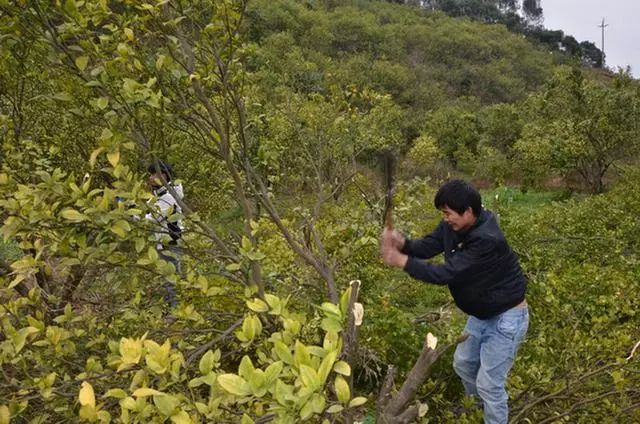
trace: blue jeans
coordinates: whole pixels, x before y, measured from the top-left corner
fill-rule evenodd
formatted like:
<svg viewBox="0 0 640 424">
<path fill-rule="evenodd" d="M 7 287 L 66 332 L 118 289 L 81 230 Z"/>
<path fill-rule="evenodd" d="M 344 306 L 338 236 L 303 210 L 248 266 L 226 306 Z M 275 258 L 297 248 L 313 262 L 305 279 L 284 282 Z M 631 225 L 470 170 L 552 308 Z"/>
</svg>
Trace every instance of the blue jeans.
<svg viewBox="0 0 640 424">
<path fill-rule="evenodd" d="M 481 320 L 470 315 L 464 330 L 470 336 L 456 347 L 453 365 L 455 371 L 462 380 L 467 395 L 479 396 L 483 402 L 485 424 L 506 424 L 508 420 L 508 396 L 505 388 L 507 376 L 513 364 L 516 353 L 527 332 L 529 321 L 528 307 L 514 307 L 490 319 Z"/>
<path fill-rule="evenodd" d="M 165 246 L 163 250 L 158 250 L 160 258 L 174 266 L 177 275 L 181 275 L 181 259 L 180 261 L 181 252 L 179 248 L 175 246 Z M 165 291 L 164 300 L 171 308 L 175 308 L 177 305 L 176 289 L 174 283 L 166 279 L 163 285 Z"/>
</svg>

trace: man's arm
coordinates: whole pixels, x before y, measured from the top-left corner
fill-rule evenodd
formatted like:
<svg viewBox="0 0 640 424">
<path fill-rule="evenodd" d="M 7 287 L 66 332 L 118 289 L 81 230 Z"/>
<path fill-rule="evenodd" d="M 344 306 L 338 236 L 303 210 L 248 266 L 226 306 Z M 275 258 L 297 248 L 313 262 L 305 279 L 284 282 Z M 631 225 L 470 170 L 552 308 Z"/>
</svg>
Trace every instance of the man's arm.
<svg viewBox="0 0 640 424">
<path fill-rule="evenodd" d="M 443 235 L 444 231 L 444 223 L 442 220 L 433 232 L 420 239 L 412 240 L 406 238 L 404 245 L 400 248 L 401 252 L 406 254 L 411 257 L 422 259 L 428 259 L 442 253 L 444 249 Z"/>
<path fill-rule="evenodd" d="M 416 279 L 435 284 L 447 285 L 461 281 L 473 276 L 476 272 L 480 272 L 491 260 L 494 250 L 494 243 L 490 240 L 485 240 L 479 239 L 467 246 L 467 248 L 456 253 L 443 264 L 439 265 L 431 264 L 410 256 L 405 260 L 403 270 Z"/>
</svg>

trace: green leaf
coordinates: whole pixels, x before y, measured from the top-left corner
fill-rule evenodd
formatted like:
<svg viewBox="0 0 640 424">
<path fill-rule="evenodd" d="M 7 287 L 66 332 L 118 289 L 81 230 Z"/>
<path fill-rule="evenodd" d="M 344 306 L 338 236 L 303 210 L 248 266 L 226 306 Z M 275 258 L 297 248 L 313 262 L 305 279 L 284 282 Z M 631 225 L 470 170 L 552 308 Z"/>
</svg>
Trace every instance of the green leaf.
<svg viewBox="0 0 640 424">
<path fill-rule="evenodd" d="M 326 404 L 326 400 L 324 395 L 319 393 L 315 393 L 312 397 L 310 401 L 312 408 L 313 412 L 317 414 L 321 414 L 324 410 Z"/>
<path fill-rule="evenodd" d="M 256 298 L 252 300 L 254 301 L 247 301 L 246 304 L 249 309 L 255 312 L 259 313 L 263 313 L 268 311 L 269 310 L 269 306 L 263 301 L 260 299 Z"/>
<path fill-rule="evenodd" d="M 313 414 L 313 406 L 310 400 L 303 405 L 303 406 L 300 411 L 300 417 L 302 421 L 309 419 Z"/>
<path fill-rule="evenodd" d="M 344 410 L 344 408 L 343 406 L 338 404 L 334 404 L 327 409 L 326 412 L 332 414 L 338 413 Z"/>
<path fill-rule="evenodd" d="M 338 333 L 343 330 L 341 321 L 333 317 L 327 317 L 322 320 L 321 324 L 321 328 L 327 332 L 333 332 Z"/>
<path fill-rule="evenodd" d="M 119 402 L 121 406 L 123 409 L 132 410 L 136 408 L 136 401 L 131 397 L 126 397 Z"/>
<path fill-rule="evenodd" d="M 342 316 L 347 316 L 348 312 L 347 310 L 349 301 L 350 299 L 352 289 L 350 286 L 348 289 L 344 291 L 341 297 L 340 304 L 340 309 L 342 313 Z"/>
<path fill-rule="evenodd" d="M 336 305 L 332 303 L 328 302 L 324 302 L 323 304 L 322 302 L 321 308 L 328 316 L 332 316 L 340 320 L 342 319 L 342 314 L 339 307 Z"/>
<path fill-rule="evenodd" d="M 153 401 L 156 406 L 161 413 L 165 416 L 171 416 L 175 414 L 180 402 L 178 399 L 173 396 L 166 394 L 162 395 L 157 395 L 153 396 Z"/>
<path fill-rule="evenodd" d="M 213 351 L 209 350 L 202 356 L 202 357 L 199 362 L 199 369 L 202 375 L 206 375 L 210 373 L 213 369 L 214 363 L 215 363 Z"/>
<path fill-rule="evenodd" d="M 123 399 L 127 397 L 126 393 L 123 389 L 115 388 L 116 389 L 111 389 L 106 392 L 103 396 L 104 397 L 113 397 L 119 399 Z"/>
<path fill-rule="evenodd" d="M 15 352 L 19 353 L 25 345 L 27 336 L 34 333 L 41 331 L 34 327 L 30 326 L 21 329 L 15 333 L 15 334 L 12 338 L 13 343 Z"/>
<path fill-rule="evenodd" d="M 324 357 L 318 370 L 318 377 L 320 381 L 320 384 L 324 385 L 332 368 L 337 356 L 338 351 L 331 351 Z"/>
<path fill-rule="evenodd" d="M 75 59 L 75 63 L 78 68 L 80 71 L 84 71 L 86 69 L 89 59 L 87 56 L 80 56 Z"/>
<path fill-rule="evenodd" d="M 269 294 L 265 294 L 265 300 L 271 309 L 269 314 L 278 315 L 282 312 L 282 303 L 280 299 L 276 296 Z"/>
<path fill-rule="evenodd" d="M 294 351 L 295 364 L 299 366 L 304 364 L 305 365 L 311 365 L 311 360 L 310 355 L 305 345 L 298 340 L 296 340 Z"/>
<path fill-rule="evenodd" d="M 345 376 L 350 376 L 351 374 L 351 368 L 349 364 L 347 362 L 343 361 L 339 361 L 334 365 L 333 369 L 336 373 L 341 374 Z"/>
<path fill-rule="evenodd" d="M 189 416 L 185 411 L 179 411 L 179 412 L 171 416 L 171 421 L 175 424 L 193 424 L 193 422 Z"/>
<path fill-rule="evenodd" d="M 348 407 L 351 408 L 360 406 L 367 402 L 367 398 L 365 397 L 356 397 L 350 400 Z"/>
<path fill-rule="evenodd" d="M 206 404 L 199 402 L 195 402 L 196 410 L 197 408 L 198 412 L 204 415 L 206 415 L 210 412 L 210 408 Z"/>
<path fill-rule="evenodd" d="M 125 238 L 127 233 L 127 232 L 131 231 L 131 229 L 130 225 L 127 221 L 123 220 L 119 220 L 113 224 L 110 228 L 110 230 L 121 238 Z"/>
<path fill-rule="evenodd" d="M 60 213 L 61 217 L 69 221 L 76 222 L 81 222 L 89 219 L 87 216 L 74 209 L 70 208 L 65 208 L 67 209 L 63 209 Z"/>
<path fill-rule="evenodd" d="M 254 395 L 259 398 L 265 396 L 267 389 L 265 386 L 265 372 L 260 369 L 256 369 L 248 379 L 248 382 Z"/>
<path fill-rule="evenodd" d="M 96 104 L 97 105 L 99 109 L 103 110 L 104 109 L 108 106 L 109 100 L 107 97 L 101 97 L 97 99 Z"/>
<path fill-rule="evenodd" d="M 310 355 L 315 356 L 320 358 L 324 358 L 326 356 L 327 352 L 325 349 L 319 346 L 307 346 L 307 350 L 309 351 Z"/>
<path fill-rule="evenodd" d="M 226 265 L 225 269 L 231 272 L 240 270 L 241 269 L 241 265 L 238 263 L 233 263 Z"/>
<path fill-rule="evenodd" d="M 150 388 L 139 388 L 133 392 L 132 396 L 137 397 L 145 397 L 157 395 L 164 395 L 164 393 L 154 389 Z"/>
<path fill-rule="evenodd" d="M 112 131 L 108 128 L 104 128 L 101 132 L 99 139 L 103 141 L 110 140 L 113 136 L 114 135 Z"/>
<path fill-rule="evenodd" d="M 249 379 L 253 374 L 255 370 L 255 369 L 249 356 L 245 355 L 243 357 L 239 366 L 238 373 L 241 377 L 245 379 Z"/>
<path fill-rule="evenodd" d="M 286 407 L 296 398 L 293 394 L 294 387 L 285 383 L 278 379 L 275 385 L 275 391 L 274 395 L 279 404 Z"/>
<path fill-rule="evenodd" d="M 158 55 L 158 57 L 155 63 L 155 67 L 157 71 L 161 70 L 164 64 L 166 57 L 167 56 L 160 54 L 162 55 Z"/>
<path fill-rule="evenodd" d="M 240 424 L 255 424 L 255 423 L 247 414 L 243 414 L 243 416 Z"/>
<path fill-rule="evenodd" d="M 319 389 L 320 385 L 320 381 L 317 374 L 315 370 L 309 366 L 305 365 L 300 365 L 300 376 L 302 381 L 305 386 L 313 390 Z"/>
<path fill-rule="evenodd" d="M 282 361 L 276 361 L 268 366 L 265 372 L 265 379 L 267 385 L 271 385 L 279 377 L 284 365 Z"/>
<path fill-rule="evenodd" d="M 287 345 L 282 342 L 278 340 L 274 344 L 274 349 L 278 357 L 285 363 L 291 365 L 294 363 L 294 359 Z"/>
<path fill-rule="evenodd" d="M 350 397 L 350 391 L 349 386 L 345 379 L 340 375 L 338 375 L 335 380 L 334 385 L 336 395 L 339 401 L 344 404 L 349 401 Z"/>
<path fill-rule="evenodd" d="M 245 396 L 251 394 L 251 392 L 248 383 L 241 377 L 237 375 L 233 374 L 223 374 L 218 377 L 217 381 L 223 389 L 232 394 L 240 396 Z"/>
<path fill-rule="evenodd" d="M 339 350 L 340 348 L 340 339 L 338 333 L 339 332 L 332 331 L 328 331 L 325 335 L 323 342 L 323 348 L 328 351 Z"/>
<path fill-rule="evenodd" d="M 260 321 L 256 316 L 250 314 L 245 317 L 243 322 L 242 329 L 239 333 L 236 333 L 240 340 L 244 342 L 251 342 L 257 336 L 261 333 L 262 329 L 262 325 Z"/>
<path fill-rule="evenodd" d="M 147 241 L 143 238 L 136 238 L 135 243 L 135 249 L 137 253 L 139 253 L 144 249 L 146 242 Z"/>
<path fill-rule="evenodd" d="M 159 257 L 159 255 L 155 247 L 151 246 L 150 245 L 147 251 L 147 257 L 153 262 L 154 262 L 158 261 Z"/>
<path fill-rule="evenodd" d="M 97 420 L 101 422 L 102 423 L 110 423 L 111 421 L 111 415 L 108 411 L 104 410 L 102 410 L 97 413 Z"/>
<path fill-rule="evenodd" d="M 129 28 L 124 28 L 124 31 L 125 35 L 129 41 L 133 41 L 135 37 L 134 36 L 134 31 Z"/>
</svg>

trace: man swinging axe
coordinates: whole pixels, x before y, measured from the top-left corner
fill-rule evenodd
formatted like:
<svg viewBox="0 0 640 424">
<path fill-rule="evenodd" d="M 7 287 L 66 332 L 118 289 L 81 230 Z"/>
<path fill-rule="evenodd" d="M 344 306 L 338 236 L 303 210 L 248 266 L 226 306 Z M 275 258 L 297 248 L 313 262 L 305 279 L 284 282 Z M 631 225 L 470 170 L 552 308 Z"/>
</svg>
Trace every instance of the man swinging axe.
<svg viewBox="0 0 640 424">
<path fill-rule="evenodd" d="M 508 398 L 505 386 L 508 373 L 512 366 L 517 351 L 527 332 L 529 321 L 529 315 L 525 295 L 527 283 L 516 256 L 505 239 L 493 213 L 482 208 L 480 193 L 466 181 L 452 180 L 444 184 L 437 193 L 434 200 L 435 207 L 442 212 L 443 218 L 434 231 L 420 239 L 410 240 L 388 226 L 382 231 L 381 252 L 384 264 L 400 268 L 416 279 L 435 284 L 447 285 L 457 306 L 469 316 L 464 331 L 470 335 L 466 340 L 458 345 L 454 355 L 453 368 L 461 379 L 468 395 L 479 396 L 483 403 L 485 424 L 506 424 L 508 420 Z M 445 263 L 436 265 L 423 261 L 444 252 Z"/>
</svg>

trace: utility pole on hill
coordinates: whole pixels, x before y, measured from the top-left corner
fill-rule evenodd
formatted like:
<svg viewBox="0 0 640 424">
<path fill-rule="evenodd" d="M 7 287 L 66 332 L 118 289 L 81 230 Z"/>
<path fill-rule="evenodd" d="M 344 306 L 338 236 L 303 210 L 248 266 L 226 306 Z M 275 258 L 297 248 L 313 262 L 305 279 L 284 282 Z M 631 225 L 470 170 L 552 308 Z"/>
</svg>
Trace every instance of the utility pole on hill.
<svg viewBox="0 0 640 424">
<path fill-rule="evenodd" d="M 601 29 L 602 33 L 601 34 L 601 38 L 602 42 L 601 43 L 602 59 L 602 63 L 601 67 L 604 67 L 605 63 L 605 46 L 604 42 L 605 38 L 605 28 L 610 25 L 606 24 L 605 23 L 605 18 L 603 18 L 601 24 L 597 26 Z"/>
</svg>

